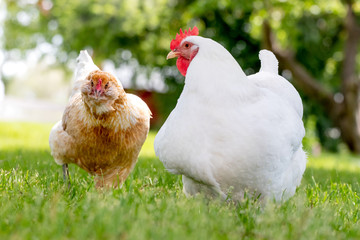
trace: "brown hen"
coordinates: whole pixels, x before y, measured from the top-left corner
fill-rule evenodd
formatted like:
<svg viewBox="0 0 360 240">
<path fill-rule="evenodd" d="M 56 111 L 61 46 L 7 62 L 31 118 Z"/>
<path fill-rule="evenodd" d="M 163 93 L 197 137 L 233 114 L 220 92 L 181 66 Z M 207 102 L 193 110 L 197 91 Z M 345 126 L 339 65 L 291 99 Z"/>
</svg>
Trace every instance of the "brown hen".
<svg viewBox="0 0 360 240">
<path fill-rule="evenodd" d="M 115 187 L 121 185 L 128 176 L 135 165 L 140 151 L 149 131 L 149 121 L 151 116 L 151 112 L 147 106 L 141 99 L 134 95 L 126 93 L 120 83 L 109 73 L 98 70 L 87 53 L 83 50 L 78 57 L 78 66 L 75 85 L 73 93 L 63 115 L 62 121 L 58 122 L 53 128 L 50 134 L 49 141 L 52 155 L 57 163 L 66 168 L 68 163 L 73 163 L 95 176 L 95 181 L 96 187 L 111 186 Z M 93 70 L 84 77 L 89 70 Z"/>
</svg>

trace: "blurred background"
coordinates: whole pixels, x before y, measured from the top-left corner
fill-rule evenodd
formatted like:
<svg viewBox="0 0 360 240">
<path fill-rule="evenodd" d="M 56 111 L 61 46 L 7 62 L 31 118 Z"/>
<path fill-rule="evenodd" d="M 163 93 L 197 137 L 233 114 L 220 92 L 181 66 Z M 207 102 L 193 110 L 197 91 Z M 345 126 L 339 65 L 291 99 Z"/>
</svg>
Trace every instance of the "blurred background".
<svg viewBox="0 0 360 240">
<path fill-rule="evenodd" d="M 170 43 L 180 28 L 198 27 L 202 36 L 211 38 L 222 44 L 235 57 L 247 75 L 257 72 L 260 66 L 258 51 L 263 48 L 273 50 L 280 62 L 280 73 L 296 87 L 302 96 L 304 104 L 304 117 L 307 133 L 304 143 L 306 150 L 315 155 L 319 154 L 322 150 L 360 152 L 359 85 L 360 56 L 358 52 L 360 40 L 360 1 L 332 0 L 257 0 L 253 1 L 243 0 L 234 1 L 226 0 L 188 1 L 172 0 L 0 0 L 0 121 L 21 121 L 54 122 L 60 119 L 71 89 L 71 84 L 76 58 L 80 50 L 87 49 L 97 65 L 105 71 L 111 72 L 118 77 L 128 92 L 135 93 L 146 101 L 153 112 L 152 127 L 158 129 L 174 107 L 183 87 L 184 77 L 179 74 L 174 61 L 166 61 Z"/>
</svg>

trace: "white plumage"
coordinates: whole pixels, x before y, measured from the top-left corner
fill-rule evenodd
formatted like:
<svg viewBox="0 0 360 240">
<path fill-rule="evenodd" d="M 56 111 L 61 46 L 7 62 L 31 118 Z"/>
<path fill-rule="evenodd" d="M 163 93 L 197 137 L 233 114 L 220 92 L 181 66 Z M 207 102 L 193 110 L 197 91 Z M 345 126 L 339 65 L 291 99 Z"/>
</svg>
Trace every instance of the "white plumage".
<svg viewBox="0 0 360 240">
<path fill-rule="evenodd" d="M 73 86 L 70 98 L 72 98 L 75 94 L 80 93 L 80 90 L 82 86 L 86 81 L 87 76 L 92 72 L 96 70 L 100 70 L 94 63 L 91 57 L 86 50 L 81 50 L 79 55 L 77 59 L 77 64 L 74 75 L 73 82 Z"/>
<path fill-rule="evenodd" d="M 154 146 L 156 154 L 170 172 L 183 175 L 183 183 L 185 195 L 193 195 L 200 192 L 210 196 L 220 196 L 224 199 L 230 194 L 234 200 L 242 199 L 245 191 L 254 196 L 261 194 L 261 198 L 274 198 L 278 201 L 292 196 L 300 183 L 306 164 L 306 155 L 302 148 L 302 142 L 305 132 L 302 120 L 302 105 L 300 97 L 291 84 L 277 74 L 278 65 L 275 56 L 269 51 L 260 52 L 261 66 L 261 71 L 253 76 L 247 77 L 236 61 L 225 48 L 213 40 L 196 36 L 185 37 L 182 42 L 186 41 L 198 47 L 198 52 L 191 62 L 187 70 L 184 88 L 176 106 L 156 136 Z"/>
<path fill-rule="evenodd" d="M 295 109 L 301 119 L 303 115 L 303 107 L 301 99 L 299 94 L 290 82 L 278 74 L 278 61 L 275 56 L 271 51 L 265 50 L 260 50 L 259 57 L 261 61 L 261 68 L 259 72 L 255 74 L 248 76 L 248 78 L 260 87 L 266 88 L 275 93 L 287 101 Z"/>
</svg>

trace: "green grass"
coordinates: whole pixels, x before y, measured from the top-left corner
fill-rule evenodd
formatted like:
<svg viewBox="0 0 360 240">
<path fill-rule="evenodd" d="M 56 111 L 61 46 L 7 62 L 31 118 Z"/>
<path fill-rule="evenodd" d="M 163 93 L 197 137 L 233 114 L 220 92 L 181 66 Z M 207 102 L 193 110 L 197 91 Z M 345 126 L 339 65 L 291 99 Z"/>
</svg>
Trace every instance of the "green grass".
<svg viewBox="0 0 360 240">
<path fill-rule="evenodd" d="M 55 164 L 50 154 L 47 140 L 51 125 L 23 123 L 0 123 L 0 239 L 307 239 L 360 239 L 360 200 L 359 195 L 360 165 L 359 157 L 346 154 L 339 155 L 331 154 L 324 154 L 319 157 L 310 157 L 303 181 L 295 196 L 280 206 L 271 202 L 264 207 L 252 199 L 247 199 L 237 206 L 231 203 L 207 200 L 201 196 L 187 199 L 182 192 L 181 177 L 168 173 L 154 154 L 152 145 L 155 133 L 151 133 L 141 153 L 140 158 L 134 170 L 121 189 L 117 189 L 105 192 L 98 192 L 94 187 L 92 177 L 76 166 L 70 166 L 72 185 L 69 191 L 63 182 L 61 167 Z"/>
</svg>

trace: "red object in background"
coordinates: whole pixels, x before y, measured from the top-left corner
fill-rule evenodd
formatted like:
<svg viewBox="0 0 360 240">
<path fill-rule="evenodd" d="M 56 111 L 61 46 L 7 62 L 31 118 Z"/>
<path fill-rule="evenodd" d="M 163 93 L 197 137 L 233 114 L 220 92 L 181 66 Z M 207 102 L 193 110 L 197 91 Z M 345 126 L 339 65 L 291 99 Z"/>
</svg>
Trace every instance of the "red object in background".
<svg viewBox="0 0 360 240">
<path fill-rule="evenodd" d="M 154 98 L 154 93 L 150 91 L 144 90 L 139 90 L 129 89 L 124 90 L 128 93 L 131 93 L 138 96 L 139 97 L 147 104 L 152 113 L 152 117 L 150 120 L 150 127 L 156 125 L 160 119 L 159 116 L 159 112 L 156 106 L 156 102 Z"/>
</svg>

